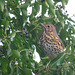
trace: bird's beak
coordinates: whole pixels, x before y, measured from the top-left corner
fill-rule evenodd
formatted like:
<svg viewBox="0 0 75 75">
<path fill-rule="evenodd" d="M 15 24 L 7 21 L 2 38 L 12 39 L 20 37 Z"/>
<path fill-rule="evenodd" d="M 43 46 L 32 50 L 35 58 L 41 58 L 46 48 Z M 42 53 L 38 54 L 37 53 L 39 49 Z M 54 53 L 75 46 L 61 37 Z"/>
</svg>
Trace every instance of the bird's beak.
<svg viewBox="0 0 75 75">
<path fill-rule="evenodd" d="M 40 25 L 44 26 L 43 22 L 42 24 L 41 22 Z"/>
</svg>

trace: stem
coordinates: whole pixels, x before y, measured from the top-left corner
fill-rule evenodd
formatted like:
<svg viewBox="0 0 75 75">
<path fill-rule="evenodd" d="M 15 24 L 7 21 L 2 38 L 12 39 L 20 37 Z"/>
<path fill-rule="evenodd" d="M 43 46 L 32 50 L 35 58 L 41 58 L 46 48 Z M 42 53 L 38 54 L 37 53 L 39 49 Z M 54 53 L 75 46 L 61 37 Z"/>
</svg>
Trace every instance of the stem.
<svg viewBox="0 0 75 75">
<path fill-rule="evenodd" d="M 24 49 L 20 51 L 20 53 L 24 51 L 30 50 L 32 49 Z"/>
</svg>

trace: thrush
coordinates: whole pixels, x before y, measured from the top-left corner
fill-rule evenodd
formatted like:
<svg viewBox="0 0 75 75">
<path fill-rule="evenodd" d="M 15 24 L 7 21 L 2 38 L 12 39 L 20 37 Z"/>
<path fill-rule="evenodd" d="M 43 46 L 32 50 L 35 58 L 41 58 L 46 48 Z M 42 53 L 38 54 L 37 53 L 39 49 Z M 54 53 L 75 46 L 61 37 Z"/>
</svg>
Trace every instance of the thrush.
<svg viewBox="0 0 75 75">
<path fill-rule="evenodd" d="M 44 28 L 44 30 L 42 34 L 41 41 L 41 43 L 43 50 L 50 59 L 50 60 L 56 57 L 57 57 L 57 56 L 60 52 L 64 52 L 64 46 L 61 40 L 56 31 L 56 30 L 55 26 L 49 23 L 47 24 L 42 24 L 41 22 L 41 24 Z"/>
</svg>

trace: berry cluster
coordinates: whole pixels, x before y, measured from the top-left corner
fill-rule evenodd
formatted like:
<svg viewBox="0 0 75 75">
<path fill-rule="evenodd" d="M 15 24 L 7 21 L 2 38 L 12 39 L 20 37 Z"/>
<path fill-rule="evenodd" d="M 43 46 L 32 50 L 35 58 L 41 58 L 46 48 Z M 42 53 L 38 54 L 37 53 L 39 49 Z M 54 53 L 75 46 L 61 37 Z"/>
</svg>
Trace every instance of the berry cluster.
<svg viewBox="0 0 75 75">
<path fill-rule="evenodd" d="M 67 15 L 67 11 L 68 10 L 64 11 L 62 5 L 59 5 L 60 10 L 63 12 L 64 12 L 64 15 L 65 13 L 68 17 L 69 15 L 68 13 Z"/>
<path fill-rule="evenodd" d="M 26 28 L 23 28 L 24 32 L 26 35 L 27 38 L 28 36 L 29 30 L 28 32 Z"/>
</svg>

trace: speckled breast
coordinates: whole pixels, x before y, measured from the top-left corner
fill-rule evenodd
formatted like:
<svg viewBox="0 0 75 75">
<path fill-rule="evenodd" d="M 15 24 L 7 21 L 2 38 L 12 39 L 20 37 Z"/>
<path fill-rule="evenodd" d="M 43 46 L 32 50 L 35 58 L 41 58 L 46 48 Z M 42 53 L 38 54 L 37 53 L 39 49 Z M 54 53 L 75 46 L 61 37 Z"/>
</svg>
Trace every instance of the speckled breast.
<svg viewBox="0 0 75 75">
<path fill-rule="evenodd" d="M 50 59 L 52 59 L 56 57 L 60 51 L 59 51 L 56 43 L 54 42 L 52 37 L 47 37 L 47 36 L 44 32 L 41 39 L 41 44 L 46 55 L 47 54 L 48 55 Z M 52 38 L 52 39 L 51 40 L 51 38 Z"/>
</svg>

